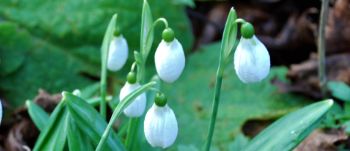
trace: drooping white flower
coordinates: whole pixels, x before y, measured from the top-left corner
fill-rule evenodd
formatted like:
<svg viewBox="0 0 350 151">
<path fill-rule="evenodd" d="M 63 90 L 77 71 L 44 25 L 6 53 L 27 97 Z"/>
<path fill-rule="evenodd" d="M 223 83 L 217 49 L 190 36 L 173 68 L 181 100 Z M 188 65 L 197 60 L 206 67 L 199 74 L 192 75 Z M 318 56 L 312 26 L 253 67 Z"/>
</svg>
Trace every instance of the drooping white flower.
<svg viewBox="0 0 350 151">
<path fill-rule="evenodd" d="M 143 93 L 142 94 L 135 98 L 136 99 L 123 110 L 124 114 L 129 117 L 137 117 L 141 116 L 144 112 L 146 107 L 146 95 L 147 94 Z M 120 101 L 124 101 L 123 100 L 126 96 L 134 91 L 140 87 L 140 84 L 138 83 L 131 84 L 128 82 L 126 82 L 122 89 L 121 89 L 119 97 Z"/>
<path fill-rule="evenodd" d="M 263 43 L 260 42 L 258 38 L 254 35 L 254 36 L 250 38 L 246 38 L 242 37 L 241 38 L 234 55 L 234 67 L 239 78 L 242 82 L 246 83 L 250 83 L 257 82 L 262 80 L 268 75 L 270 68 L 270 57 L 268 52 L 266 48 Z"/>
<path fill-rule="evenodd" d="M 179 42 L 176 38 L 171 41 L 172 42 L 167 42 L 163 39 L 157 48 L 155 54 L 155 64 L 157 72 L 159 76 L 162 80 L 166 82 L 171 83 L 178 79 L 182 72 L 184 68 L 185 64 L 185 57 L 182 45 Z"/>
<path fill-rule="evenodd" d="M 112 40 L 109 47 L 109 50 L 107 62 L 107 68 L 112 71 L 117 71 L 121 69 L 123 67 L 127 60 L 128 56 L 128 47 L 126 39 L 121 35 L 119 36 L 114 36 Z"/>
<path fill-rule="evenodd" d="M 145 117 L 144 126 L 144 131 L 146 139 L 151 145 L 151 146 L 156 147 L 166 148 L 170 146 L 175 142 L 178 132 L 178 126 L 177 121 L 175 115 L 173 111 L 168 105 L 162 106 L 162 107 L 155 104 L 153 104 L 153 105 L 147 112 Z"/>
</svg>

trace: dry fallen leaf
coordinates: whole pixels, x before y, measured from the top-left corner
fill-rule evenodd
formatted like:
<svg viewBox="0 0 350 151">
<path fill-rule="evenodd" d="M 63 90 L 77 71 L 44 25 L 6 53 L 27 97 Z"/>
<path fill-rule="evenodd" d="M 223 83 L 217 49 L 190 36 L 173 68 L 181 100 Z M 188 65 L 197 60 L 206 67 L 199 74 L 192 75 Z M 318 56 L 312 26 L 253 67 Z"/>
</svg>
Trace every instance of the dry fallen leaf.
<svg viewBox="0 0 350 151">
<path fill-rule="evenodd" d="M 276 80 L 271 81 L 278 87 L 281 92 L 290 92 L 297 93 L 317 99 L 319 99 L 323 97 L 320 91 L 318 76 L 318 63 L 317 58 L 315 53 L 310 59 L 306 61 L 299 64 L 292 65 L 290 69 L 287 74 L 287 76 L 291 81 L 291 83 L 286 83 Z M 346 54 L 342 54 L 334 55 L 327 57 L 326 62 L 326 71 L 328 80 L 338 80 L 350 84 L 350 53 Z"/>
<path fill-rule="evenodd" d="M 343 129 L 337 129 L 325 130 L 317 129 L 308 136 L 298 147 L 293 150 L 296 151 L 336 151 L 337 149 L 337 147 L 335 143 L 346 140 L 348 137 L 344 131 Z"/>
</svg>

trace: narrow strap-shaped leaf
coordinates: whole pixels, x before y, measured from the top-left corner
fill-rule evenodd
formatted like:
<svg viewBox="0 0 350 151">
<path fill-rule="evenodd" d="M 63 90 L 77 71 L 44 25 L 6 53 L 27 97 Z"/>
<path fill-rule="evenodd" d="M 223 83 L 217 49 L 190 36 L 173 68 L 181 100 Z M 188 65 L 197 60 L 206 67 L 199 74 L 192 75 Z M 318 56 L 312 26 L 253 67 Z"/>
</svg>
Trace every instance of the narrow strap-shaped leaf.
<svg viewBox="0 0 350 151">
<path fill-rule="evenodd" d="M 223 55 L 224 55 L 222 59 L 226 60 L 229 55 L 231 52 L 235 44 L 237 36 L 237 23 L 235 22 L 237 18 L 237 16 L 236 12 L 234 8 L 231 8 L 226 22 L 225 27 L 223 34 L 221 47 L 221 51 L 223 51 Z"/>
<path fill-rule="evenodd" d="M 249 143 L 243 151 L 287 151 L 291 150 L 297 146 L 302 140 L 312 132 L 320 122 L 323 116 L 331 108 L 333 104 L 333 100 L 327 100 L 315 103 L 314 103 L 296 111 L 289 114 L 283 117 L 272 124 L 264 130 Z"/>
<path fill-rule="evenodd" d="M 43 108 L 42 108 L 38 105 L 35 103 L 31 101 L 27 100 L 26 103 L 26 104 L 28 111 L 29 115 L 36 126 L 40 131 L 44 131 L 43 130 L 46 126 L 49 119 L 49 117 L 48 113 L 45 112 Z"/>
<path fill-rule="evenodd" d="M 40 134 L 35 145 L 33 150 L 36 151 L 60 151 L 64 148 L 66 140 L 68 123 L 68 112 L 66 108 L 65 107 L 65 102 L 61 101 L 56 107 L 51 116 L 49 120 L 47 125 Z"/>
<path fill-rule="evenodd" d="M 142 59 L 147 59 L 146 58 L 151 48 L 153 41 L 153 39 L 154 37 L 152 28 L 153 24 L 153 19 L 149 5 L 147 1 L 148 0 L 144 0 L 143 5 L 141 23 L 141 32 L 140 41 L 141 53 L 145 58 Z M 147 60 L 143 60 L 145 61 Z"/>
<path fill-rule="evenodd" d="M 106 100 L 107 91 L 106 93 L 107 85 L 107 63 L 109 47 L 111 40 L 112 40 L 116 24 L 117 16 L 117 14 L 114 14 L 111 19 L 108 26 L 106 31 L 104 37 L 101 49 L 101 73 L 100 90 L 101 96 L 100 109 L 101 115 L 104 117 L 102 118 L 106 118 Z"/>
<path fill-rule="evenodd" d="M 71 118 L 69 119 L 68 128 L 68 146 L 70 151 L 93 151 L 94 149 L 91 142 L 88 137 L 85 137 L 82 132 L 78 127 L 76 122 L 75 122 L 73 118 Z M 69 116 L 71 116 L 70 114 Z"/>
<path fill-rule="evenodd" d="M 67 107 L 68 105 L 69 112 L 72 117 L 77 124 L 79 129 L 81 129 L 83 133 L 89 137 L 92 142 L 94 146 L 97 145 L 107 125 L 107 123 L 97 111 L 84 100 L 70 93 L 64 91 L 63 96 L 63 100 L 67 102 Z M 121 151 L 125 150 L 123 145 L 121 143 L 114 131 L 109 136 L 107 140 L 106 144 L 103 149 L 106 150 L 116 150 Z"/>
</svg>

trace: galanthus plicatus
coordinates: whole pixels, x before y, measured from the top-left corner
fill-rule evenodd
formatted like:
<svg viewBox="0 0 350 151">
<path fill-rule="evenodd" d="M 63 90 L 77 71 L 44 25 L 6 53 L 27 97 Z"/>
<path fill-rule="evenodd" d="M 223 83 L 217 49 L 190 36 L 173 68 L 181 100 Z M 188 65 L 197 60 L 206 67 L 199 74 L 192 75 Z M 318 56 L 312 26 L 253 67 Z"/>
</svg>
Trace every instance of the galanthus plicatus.
<svg viewBox="0 0 350 151">
<path fill-rule="evenodd" d="M 254 34 L 254 28 L 250 23 L 246 22 L 246 23 L 242 24 L 241 31 L 242 36 L 240 40 L 234 55 L 234 67 L 238 76 L 241 81 L 245 83 L 249 83 L 258 82 L 262 80 L 268 75 L 270 68 L 270 57 L 268 52 L 264 44 L 260 42 L 258 38 Z"/>
<path fill-rule="evenodd" d="M 155 98 L 155 102 L 152 106 L 147 112 L 145 117 L 144 126 L 144 131 L 146 139 L 151 145 L 151 146 L 156 147 L 166 148 L 170 146 L 175 142 L 178 132 L 178 126 L 177 122 L 176 117 L 172 109 L 167 105 L 167 101 L 166 97 L 162 94 L 158 93 Z"/>
<path fill-rule="evenodd" d="M 116 32 L 111 42 L 110 43 L 108 56 L 107 63 L 107 68 L 111 71 L 117 71 L 121 69 L 123 67 L 127 60 L 128 56 L 128 47 L 126 39 L 117 31 Z"/>
<path fill-rule="evenodd" d="M 142 94 L 135 98 L 135 100 L 129 105 L 123 111 L 126 116 L 131 117 L 137 117 L 141 116 L 144 112 L 146 107 L 146 95 L 147 94 L 143 93 Z M 120 92 L 119 98 L 121 102 L 127 95 L 128 95 L 137 89 L 141 87 L 139 83 L 137 82 L 135 73 L 133 72 L 129 72 L 127 76 L 127 81 L 123 87 L 122 88 Z"/>
<path fill-rule="evenodd" d="M 155 64 L 157 72 L 160 78 L 164 81 L 168 83 L 171 83 L 178 79 L 182 72 L 184 68 L 185 64 L 185 57 L 183 48 L 180 42 L 175 38 L 173 30 L 169 28 L 168 28 L 163 31 L 162 36 L 163 40 L 161 42 L 158 46 L 155 53 Z"/>
</svg>

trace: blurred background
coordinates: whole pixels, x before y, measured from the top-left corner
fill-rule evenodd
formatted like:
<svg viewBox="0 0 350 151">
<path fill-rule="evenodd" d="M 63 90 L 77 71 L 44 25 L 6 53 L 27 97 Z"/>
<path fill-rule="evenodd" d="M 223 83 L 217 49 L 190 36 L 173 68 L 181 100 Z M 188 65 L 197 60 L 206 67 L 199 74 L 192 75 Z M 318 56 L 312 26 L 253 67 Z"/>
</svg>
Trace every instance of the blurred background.
<svg viewBox="0 0 350 151">
<path fill-rule="evenodd" d="M 165 84 L 161 87 L 169 97 L 169 104 L 173 108 L 179 123 L 179 135 L 175 144 L 169 150 L 193 151 L 198 150 L 204 145 L 211 112 L 211 101 L 220 49 L 220 41 L 229 9 L 233 6 L 240 17 L 254 24 L 257 36 L 267 47 L 271 57 L 272 67 L 269 77 L 261 83 L 246 85 L 239 81 L 233 69 L 232 60 L 227 65 L 222 90 L 222 94 L 212 150 L 239 150 L 245 143 L 277 118 L 308 104 L 327 97 L 321 94 L 317 74 L 317 35 L 321 1 L 317 0 L 300 1 L 288 0 L 205 1 L 189 0 L 148 0 L 153 14 L 153 18 L 164 17 L 168 20 L 170 27 L 174 29 L 176 38 L 181 42 L 186 52 L 186 68 L 180 79 L 171 85 Z M 52 1 L 38 0 L 1 0 L 0 5 L 0 97 L 5 109 L 5 116 L 0 127 L 0 150 L 21 150 L 21 145 L 33 146 L 39 133 L 28 116 L 24 104 L 26 99 L 34 100 L 50 113 L 60 99 L 60 92 L 95 87 L 100 78 L 100 49 L 104 33 L 112 14 L 118 13 L 118 24 L 129 45 L 129 57 L 139 47 L 142 0 L 106 0 L 102 1 L 86 0 L 56 0 Z M 350 84 L 350 27 L 350 0 L 331 0 L 326 28 L 327 76 L 328 80 L 335 80 Z M 342 123 L 331 115 L 321 127 L 325 129 L 315 131 L 308 140 L 303 142 L 296 150 L 332 150 L 349 149 L 350 141 Z M 127 65 L 117 73 L 109 72 L 108 83 L 109 95 L 117 96 L 133 60 L 131 56 Z M 150 79 L 155 73 L 153 55 L 149 56 L 147 71 Z M 155 38 L 152 54 L 160 41 L 162 27 L 156 27 Z M 334 115 L 342 115 L 344 103 L 339 101 L 334 110 Z M 124 117 L 116 123 L 116 130 L 129 120 Z M 146 142 L 141 150 L 153 150 Z"/>
</svg>

